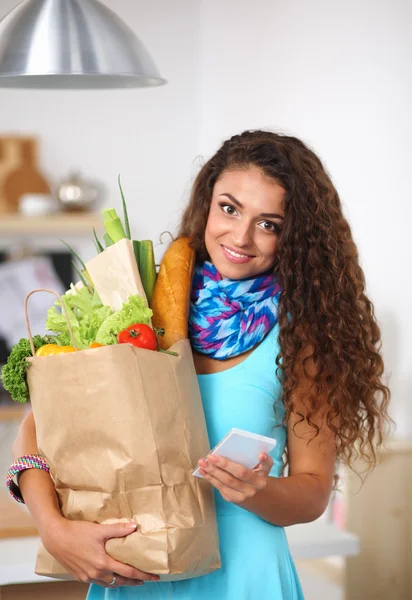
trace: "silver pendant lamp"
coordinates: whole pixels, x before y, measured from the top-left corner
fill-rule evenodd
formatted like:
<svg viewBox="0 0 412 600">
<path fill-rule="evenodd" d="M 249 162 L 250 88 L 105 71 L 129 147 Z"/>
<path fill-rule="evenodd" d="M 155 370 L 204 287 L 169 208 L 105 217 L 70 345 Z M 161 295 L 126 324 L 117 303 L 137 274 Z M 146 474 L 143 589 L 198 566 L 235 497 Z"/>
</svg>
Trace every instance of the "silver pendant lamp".
<svg viewBox="0 0 412 600">
<path fill-rule="evenodd" d="M 0 22 L 0 87 L 40 89 L 97 89 L 145 87 L 162 85 L 167 82 L 160 75 L 154 63 L 143 45 L 129 27 L 114 13 L 97 0 L 24 0 L 6 15 Z"/>
</svg>

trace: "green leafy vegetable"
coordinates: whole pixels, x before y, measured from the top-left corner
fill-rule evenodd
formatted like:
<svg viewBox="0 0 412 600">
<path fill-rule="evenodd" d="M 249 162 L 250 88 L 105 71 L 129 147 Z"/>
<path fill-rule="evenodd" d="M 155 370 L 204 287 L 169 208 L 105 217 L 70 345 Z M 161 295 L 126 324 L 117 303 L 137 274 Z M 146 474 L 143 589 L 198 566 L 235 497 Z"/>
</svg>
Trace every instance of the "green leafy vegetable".
<svg viewBox="0 0 412 600">
<path fill-rule="evenodd" d="M 75 293 L 66 293 L 61 297 L 67 310 L 74 337 L 76 344 L 79 349 L 85 349 L 89 347 L 91 343 L 95 341 L 97 332 L 104 321 L 112 314 L 112 310 L 108 306 L 103 306 L 97 292 L 91 292 L 88 287 L 83 287 Z M 59 334 L 59 339 L 63 345 L 72 345 L 67 322 L 65 316 L 56 309 L 61 309 L 61 304 L 58 300 L 48 311 L 46 323 L 46 329 L 55 333 Z"/>
<path fill-rule="evenodd" d="M 117 343 L 116 335 L 130 325 L 137 323 L 149 324 L 153 313 L 147 306 L 143 298 L 137 295 L 130 297 L 121 310 L 114 312 L 107 306 L 103 306 L 97 292 L 92 293 L 87 287 L 83 287 L 75 293 L 67 293 L 61 298 L 67 310 L 75 341 L 77 346 L 80 350 L 88 348 L 93 341 L 105 345 Z M 61 310 L 61 304 L 58 300 L 53 307 L 49 309 L 46 322 L 46 329 L 59 335 L 59 344 L 66 345 L 72 344 L 66 319 Z"/>
<path fill-rule="evenodd" d="M 128 302 L 124 303 L 122 309 L 111 314 L 101 325 L 97 333 L 95 341 L 104 345 L 109 345 L 117 343 L 116 335 L 129 326 L 136 323 L 145 324 L 149 324 L 153 311 L 148 308 L 144 299 L 138 295 L 129 297 Z"/>
<path fill-rule="evenodd" d="M 29 392 L 27 384 L 26 375 L 27 370 L 30 364 L 26 359 L 32 356 L 29 340 L 22 338 L 18 343 L 14 345 L 5 365 L 3 367 L 1 373 L 1 377 L 4 388 L 9 392 L 13 400 L 22 403 L 28 402 L 29 398 Z M 34 335 L 33 340 L 34 346 L 36 351 L 50 341 L 46 338 L 44 338 L 39 335 Z"/>
</svg>

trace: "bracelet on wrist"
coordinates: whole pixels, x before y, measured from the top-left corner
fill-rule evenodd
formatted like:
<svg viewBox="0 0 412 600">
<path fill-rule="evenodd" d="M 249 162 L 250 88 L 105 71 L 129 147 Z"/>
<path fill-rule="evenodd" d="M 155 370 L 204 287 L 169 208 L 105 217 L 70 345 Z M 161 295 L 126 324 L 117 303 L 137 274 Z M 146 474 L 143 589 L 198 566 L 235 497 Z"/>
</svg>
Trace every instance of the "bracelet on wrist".
<svg viewBox="0 0 412 600">
<path fill-rule="evenodd" d="M 44 457 L 40 454 L 28 454 L 30 455 L 25 455 L 17 459 L 9 468 L 6 475 L 6 485 L 13 498 L 18 502 L 25 504 L 18 484 L 14 480 L 15 476 L 28 469 L 40 469 L 50 473 L 50 469 Z"/>
</svg>

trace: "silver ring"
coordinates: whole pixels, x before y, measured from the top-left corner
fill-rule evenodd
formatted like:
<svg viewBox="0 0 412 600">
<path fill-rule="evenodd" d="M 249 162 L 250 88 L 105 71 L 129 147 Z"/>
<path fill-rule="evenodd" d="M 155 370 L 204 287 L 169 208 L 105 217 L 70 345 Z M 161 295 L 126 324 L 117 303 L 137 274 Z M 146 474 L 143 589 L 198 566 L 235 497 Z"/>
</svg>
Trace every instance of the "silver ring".
<svg viewBox="0 0 412 600">
<path fill-rule="evenodd" d="M 113 580 L 107 584 L 107 585 L 111 587 L 112 586 L 116 585 L 117 580 L 117 576 L 115 575 L 114 575 Z"/>
</svg>

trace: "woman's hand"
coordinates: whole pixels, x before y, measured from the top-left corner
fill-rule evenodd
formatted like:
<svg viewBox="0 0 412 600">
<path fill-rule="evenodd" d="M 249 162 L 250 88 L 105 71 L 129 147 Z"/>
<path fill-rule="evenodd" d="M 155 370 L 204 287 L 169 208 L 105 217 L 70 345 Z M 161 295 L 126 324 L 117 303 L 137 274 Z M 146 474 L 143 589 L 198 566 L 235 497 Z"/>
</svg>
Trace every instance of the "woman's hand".
<svg viewBox="0 0 412 600">
<path fill-rule="evenodd" d="M 226 501 L 239 505 L 252 498 L 259 492 L 265 489 L 270 471 L 274 463 L 271 457 L 267 453 L 262 453 L 259 457 L 259 464 L 252 470 L 230 460 L 210 454 L 206 459 L 200 459 L 198 462 L 202 476 L 212 484 L 217 489 Z"/>
<path fill-rule="evenodd" d="M 136 528 L 123 523 L 106 525 L 68 520 L 62 517 L 48 528 L 47 532 L 41 535 L 43 543 L 46 549 L 59 563 L 65 567 L 76 580 L 88 583 L 95 583 L 105 587 L 111 582 L 116 574 L 116 585 L 111 587 L 143 585 L 144 581 L 157 581 L 159 577 L 139 570 L 131 566 L 115 560 L 108 555 L 105 550 L 105 543 L 108 539 L 122 537 L 134 532 Z"/>
</svg>

